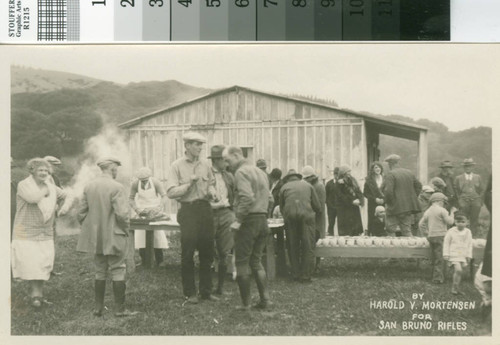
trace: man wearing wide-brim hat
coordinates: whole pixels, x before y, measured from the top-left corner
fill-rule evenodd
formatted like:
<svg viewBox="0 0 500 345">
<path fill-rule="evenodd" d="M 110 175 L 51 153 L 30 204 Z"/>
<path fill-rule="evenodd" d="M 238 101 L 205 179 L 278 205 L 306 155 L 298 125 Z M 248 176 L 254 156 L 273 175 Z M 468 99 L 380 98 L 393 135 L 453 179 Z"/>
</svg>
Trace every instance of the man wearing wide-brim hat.
<svg viewBox="0 0 500 345">
<path fill-rule="evenodd" d="M 459 210 L 467 216 L 470 222 L 470 229 L 474 238 L 478 235 L 479 227 L 478 220 L 480 211 L 482 204 L 482 195 L 484 191 L 484 186 L 480 176 L 472 172 L 473 168 L 476 164 L 472 158 L 466 158 L 462 163 L 464 173 L 456 177 L 454 183 L 454 188 L 457 195 Z"/>
<path fill-rule="evenodd" d="M 457 205 L 456 195 L 454 187 L 454 177 L 452 172 L 453 166 L 450 160 L 445 160 L 441 162 L 440 167 L 441 171 L 437 177 L 438 177 L 444 181 L 445 185 L 443 192 L 446 196 L 448 200 L 446 208 L 449 210 L 453 207 L 456 207 Z"/>
<path fill-rule="evenodd" d="M 187 132 L 183 136 L 185 155 L 173 162 L 168 174 L 167 187 L 167 196 L 178 201 L 181 205 L 176 217 L 181 229 L 181 272 L 183 293 L 187 303 L 198 304 L 198 294 L 195 282 L 194 255 L 196 248 L 199 253 L 200 264 L 199 273 L 199 294 L 202 299 L 214 301 L 219 299 L 212 295 L 212 286 L 211 267 L 214 256 L 214 233 L 213 214 L 210 201 L 216 200 L 216 194 L 214 186 L 215 180 L 210 164 L 204 159 L 199 158 L 206 139 L 200 134 L 195 132 Z"/>
</svg>

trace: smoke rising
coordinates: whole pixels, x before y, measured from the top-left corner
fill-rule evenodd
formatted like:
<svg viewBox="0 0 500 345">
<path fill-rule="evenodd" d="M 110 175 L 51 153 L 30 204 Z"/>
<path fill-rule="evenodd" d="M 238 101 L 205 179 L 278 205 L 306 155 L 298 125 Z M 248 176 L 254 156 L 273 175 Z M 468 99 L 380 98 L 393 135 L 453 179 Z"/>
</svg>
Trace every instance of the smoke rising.
<svg viewBox="0 0 500 345">
<path fill-rule="evenodd" d="M 76 198 L 80 198 L 83 194 L 84 187 L 87 183 L 101 174 L 99 167 L 96 164 L 99 159 L 110 156 L 119 159 L 122 165 L 118 170 L 118 175 L 116 180 L 126 186 L 128 186 L 132 177 L 131 164 L 128 148 L 124 137 L 116 127 L 109 125 L 104 127 L 99 134 L 91 138 L 87 141 L 80 165 L 80 167 L 74 177 L 71 184 L 68 188 Z"/>
</svg>

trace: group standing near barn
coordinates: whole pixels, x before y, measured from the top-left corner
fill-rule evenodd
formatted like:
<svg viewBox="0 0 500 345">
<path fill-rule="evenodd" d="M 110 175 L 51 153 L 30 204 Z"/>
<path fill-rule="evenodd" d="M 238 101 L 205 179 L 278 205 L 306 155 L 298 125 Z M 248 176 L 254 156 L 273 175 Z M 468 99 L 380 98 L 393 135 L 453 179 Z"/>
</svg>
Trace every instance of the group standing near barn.
<svg viewBox="0 0 500 345">
<path fill-rule="evenodd" d="M 313 274 L 319 272 L 320 257 L 315 260 L 314 247 L 318 240 L 334 233 L 335 222 L 340 236 L 426 236 L 432 248 L 433 283 L 443 283 L 445 260 L 454 270 L 452 293 L 458 295 L 462 272 L 472 258 L 472 238 L 478 235 L 478 215 L 485 189 L 479 175 L 473 173 L 474 160 L 468 158 L 463 161 L 464 173 L 453 179 L 451 162 L 443 161 L 437 182 L 423 186 L 411 171 L 400 166 L 401 157 L 392 153 L 385 160 L 389 169 L 384 173 L 383 163 L 373 162 L 362 189 L 349 166 L 334 167 L 334 178 L 325 185 L 312 166 L 304 166 L 300 174 L 291 169 L 282 177 L 281 169 L 275 167 L 268 176 L 266 160 L 259 159 L 255 165 L 244 157 L 243 150 L 238 146 L 213 145 L 210 149 L 210 162 L 200 156 L 207 139 L 194 131 L 183 135 L 185 155 L 171 163 L 165 189 L 148 167 L 140 168 L 128 198 L 124 187 L 116 179 L 121 162 L 113 157 L 100 158 L 97 162 L 102 174 L 86 185 L 78 209 L 78 217 L 81 227 L 77 250 L 94 254 L 95 278 L 94 282 L 95 302 L 94 316 L 103 315 L 106 279 L 111 277 L 116 316 L 129 316 L 137 314 L 125 308 L 125 298 L 128 254 L 133 248 L 130 230 L 130 213 L 146 216 L 152 207 L 164 211 L 167 197 L 178 202 L 177 220 L 180 226 L 181 252 L 181 285 L 186 303 L 197 304 L 202 300 L 217 302 L 223 293 L 227 270 L 227 259 L 232 250 L 235 258 L 236 278 L 241 298 L 240 310 L 271 308 L 271 300 L 262 259 L 269 234 L 268 217 L 283 217 L 292 279 L 300 282 L 309 283 Z M 16 207 L 13 222 L 11 252 L 13 278 L 30 281 L 32 306 L 39 309 L 43 303 L 43 282 L 49 279 L 55 255 L 54 241 L 55 217 L 67 213 L 73 199 L 56 184 L 56 176 L 50 174 L 55 157 L 31 159 L 27 164 L 31 176 L 11 187 L 15 194 Z M 486 305 L 491 304 L 491 233 L 490 229 L 482 278 L 476 281 Z M 157 265 L 163 261 L 162 250 L 169 247 L 164 232 L 158 232 L 154 242 Z M 257 304 L 251 305 L 251 280 L 256 283 L 260 299 Z M 218 259 L 217 286 L 212 285 L 212 271 L 215 255 Z M 363 226 L 361 212 L 367 199 L 368 227 Z M 195 251 L 199 260 L 199 287 L 195 282 Z M 136 232 L 136 248 L 144 248 L 143 234 Z M 491 201 L 491 178 L 488 188 Z"/>
</svg>

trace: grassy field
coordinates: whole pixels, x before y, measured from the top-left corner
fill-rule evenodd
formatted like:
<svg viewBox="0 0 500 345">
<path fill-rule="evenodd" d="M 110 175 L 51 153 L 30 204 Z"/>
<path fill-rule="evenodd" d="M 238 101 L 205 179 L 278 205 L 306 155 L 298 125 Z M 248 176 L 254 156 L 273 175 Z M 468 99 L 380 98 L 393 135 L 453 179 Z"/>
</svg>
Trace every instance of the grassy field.
<svg viewBox="0 0 500 345">
<path fill-rule="evenodd" d="M 442 286 L 429 283 L 430 267 L 428 262 L 422 261 L 418 269 L 415 261 L 407 260 L 324 259 L 322 271 L 311 284 L 296 283 L 284 278 L 279 278 L 269 283 L 273 305 L 269 311 L 244 313 L 234 309 L 240 302 L 237 284 L 228 278 L 226 286 L 227 294 L 218 302 L 203 302 L 197 305 L 183 304 L 180 276 L 179 240 L 176 236 L 170 238 L 171 248 L 165 251 L 168 267 L 146 270 L 139 266 L 129 279 L 127 290 L 127 307 L 132 310 L 141 311 L 139 315 L 128 318 L 115 318 L 112 313 L 113 303 L 110 283 L 107 290 L 106 303 L 109 309 L 102 318 L 93 317 L 91 313 L 93 306 L 93 286 L 92 259 L 75 251 L 77 235 L 57 237 L 55 270 L 63 275 L 52 277 L 45 285 L 45 297 L 54 304 L 44 306 L 41 311 L 34 311 L 29 304 L 27 283 L 21 282 L 12 282 L 11 335 L 261 335 L 265 336 L 282 335 L 374 336 L 378 335 L 401 336 L 440 335 L 466 336 L 490 334 L 491 321 L 484 321 L 479 304 L 481 298 L 468 277 L 461 286 L 466 295 L 456 297 L 450 294 L 450 280 Z M 476 301 L 476 307 L 472 310 L 409 310 L 413 293 L 424 293 L 423 301 Z M 432 330 L 402 330 L 402 322 L 412 320 L 413 313 L 429 315 L 432 319 Z M 406 305 L 403 310 L 380 310 L 370 309 L 370 301 L 384 301 L 393 299 Z M 437 330 L 437 321 L 466 322 L 466 331 Z M 380 321 L 397 321 L 396 329 L 380 329 Z M 253 297 L 257 299 L 256 286 L 252 285 Z M 422 302 L 417 300 L 416 306 L 420 309 Z"/>
</svg>

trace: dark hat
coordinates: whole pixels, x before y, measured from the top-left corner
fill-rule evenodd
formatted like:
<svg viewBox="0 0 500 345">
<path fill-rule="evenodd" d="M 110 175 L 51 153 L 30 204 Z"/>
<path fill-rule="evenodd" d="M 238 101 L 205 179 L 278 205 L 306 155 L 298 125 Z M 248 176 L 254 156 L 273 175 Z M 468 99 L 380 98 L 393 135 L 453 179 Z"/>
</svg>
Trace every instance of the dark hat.
<svg viewBox="0 0 500 345">
<path fill-rule="evenodd" d="M 341 176 L 345 175 L 346 173 L 351 172 L 351 171 L 350 167 L 346 166 L 341 166 L 339 169 L 338 175 Z"/>
<path fill-rule="evenodd" d="M 114 163 L 118 165 L 119 166 L 121 166 L 121 162 L 117 159 L 113 157 L 105 157 L 100 159 L 99 159 L 96 164 L 100 167 L 110 164 L 110 163 Z"/>
<path fill-rule="evenodd" d="M 473 159 L 471 158 L 468 158 L 464 159 L 464 160 L 462 164 L 464 166 L 472 166 L 477 164 L 473 161 Z"/>
<path fill-rule="evenodd" d="M 453 166 L 451 162 L 452 161 L 446 160 L 444 161 L 443 161 L 439 167 L 442 168 L 453 168 Z"/>
<path fill-rule="evenodd" d="M 223 145 L 215 145 L 211 147 L 211 152 L 209 157 L 207 158 L 214 159 L 223 158 L 223 155 L 222 155 L 225 148 L 225 146 Z"/>
<path fill-rule="evenodd" d="M 265 160 L 263 159 L 258 159 L 256 163 L 256 166 L 259 168 L 263 169 L 267 168 L 267 164 Z"/>
<path fill-rule="evenodd" d="M 290 178 L 295 177 L 299 178 L 300 180 L 302 179 L 302 175 L 298 173 L 290 173 L 286 175 L 283 179 L 284 183 L 287 183 Z"/>
</svg>

